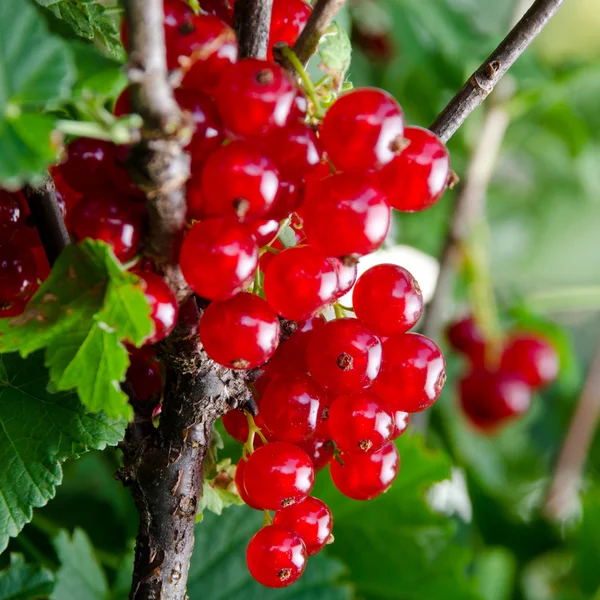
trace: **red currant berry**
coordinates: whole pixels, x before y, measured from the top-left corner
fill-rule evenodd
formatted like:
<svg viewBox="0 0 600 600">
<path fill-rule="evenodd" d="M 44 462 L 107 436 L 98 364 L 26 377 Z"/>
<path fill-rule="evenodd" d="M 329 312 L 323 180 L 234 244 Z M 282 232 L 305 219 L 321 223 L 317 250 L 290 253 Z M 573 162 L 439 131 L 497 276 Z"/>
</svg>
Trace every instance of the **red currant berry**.
<svg viewBox="0 0 600 600">
<path fill-rule="evenodd" d="M 127 378 L 133 390 L 135 397 L 138 401 L 145 401 L 154 396 L 162 393 L 162 380 L 159 365 L 156 361 L 144 362 L 140 362 L 132 360 L 127 372 Z"/>
<path fill-rule="evenodd" d="M 303 200 L 302 188 L 295 184 L 285 180 L 280 180 L 278 192 L 273 205 L 268 212 L 267 217 L 280 221 L 289 217 L 289 215 L 299 208 Z M 296 237 L 305 237 L 296 235 Z"/>
<path fill-rule="evenodd" d="M 31 251 L 25 248 L 18 248 L 12 245 L 0 246 L 0 305 L 10 304 L 25 300 L 29 298 L 33 292 L 38 278 L 37 267 L 35 259 Z"/>
<path fill-rule="evenodd" d="M 381 449 L 390 438 L 394 429 L 394 422 L 391 412 L 375 394 L 367 392 L 338 396 L 330 407 L 328 420 L 328 424 L 332 437 L 342 452 L 347 453 L 372 453 Z"/>
<path fill-rule="evenodd" d="M 340 96 L 327 112 L 320 130 L 320 137 L 327 153 L 337 170 L 358 173 L 380 168 L 394 159 L 403 141 L 404 125 L 404 117 L 400 106 L 392 96 L 383 90 L 368 87 L 353 90 Z"/>
<path fill-rule="evenodd" d="M 129 88 L 125 88 L 121 93 L 117 99 L 114 106 L 113 110 L 113 114 L 117 117 L 123 116 L 132 113 L 131 103 L 130 92 Z"/>
<path fill-rule="evenodd" d="M 130 146 L 124 145 L 113 145 L 110 149 L 110 153 L 107 153 L 106 170 L 107 176 L 117 189 L 128 196 L 132 199 L 141 200 L 145 200 L 145 194 L 136 184 L 131 177 L 127 165 L 130 150 Z"/>
<path fill-rule="evenodd" d="M 517 376 L 533 389 L 539 389 L 551 383 L 557 377 L 559 370 L 559 358 L 555 349 L 548 340 L 536 333 L 516 332 L 511 335 L 507 341 L 502 356 L 500 368 L 503 372 L 511 373 Z"/>
<path fill-rule="evenodd" d="M 273 46 L 279 42 L 285 42 L 288 46 L 292 47 L 298 38 L 305 26 L 312 11 L 311 6 L 303 0 L 273 0 L 272 14 L 269 35 L 269 43 L 268 58 L 273 60 Z"/>
<path fill-rule="evenodd" d="M 274 241 L 279 230 L 280 225 L 278 220 L 272 219 L 256 219 L 247 223 L 248 230 L 253 236 L 259 248 L 263 247 Z"/>
<path fill-rule="evenodd" d="M 272 524 L 281 526 L 298 534 L 306 545 L 306 549 L 309 556 L 317 553 L 328 543 L 332 540 L 333 519 L 331 512 L 325 503 L 314 497 L 310 496 L 301 502 L 276 512 Z"/>
<path fill-rule="evenodd" d="M 373 252 L 381 246 L 388 232 L 390 224 L 390 209 L 383 193 L 373 186 L 365 179 L 350 173 L 340 173 L 312 183 L 307 187 L 305 201 L 302 208 L 302 214 L 308 242 L 330 256 L 341 257 L 355 255 L 359 256 Z"/>
<path fill-rule="evenodd" d="M 335 299 L 339 299 L 352 289 L 357 279 L 357 263 L 353 260 L 346 262 L 336 258 L 330 258 L 329 260 L 333 263 L 337 274 L 337 287 L 335 295 L 334 294 Z"/>
<path fill-rule="evenodd" d="M 254 579 L 264 586 L 271 588 L 281 588 L 290 585 L 299 579 L 305 569 L 307 558 L 307 554 L 305 544 L 297 534 L 279 525 L 270 525 L 258 531 L 253 537 L 248 545 L 246 557 L 249 570 Z"/>
<path fill-rule="evenodd" d="M 260 413 L 266 426 L 277 440 L 294 443 L 299 443 L 305 440 L 314 433 L 322 417 L 322 409 L 324 398 L 324 391 L 307 375 L 298 375 L 293 377 L 275 377 L 269 384 L 263 394 L 260 405 Z"/>
<path fill-rule="evenodd" d="M 66 215 L 79 200 L 82 196 L 81 193 L 76 191 L 67 184 L 62 175 L 60 167 L 52 167 L 50 170 L 55 186 L 57 193 L 57 201 L 59 194 L 64 201 L 64 206 L 65 210 L 61 209 L 64 218 Z"/>
<path fill-rule="evenodd" d="M 183 87 L 204 91 L 211 93 L 216 89 L 227 70 L 237 61 L 238 53 L 238 46 L 235 34 L 231 28 L 218 18 L 211 15 L 199 15 L 194 17 L 179 28 L 177 35 L 171 36 L 167 42 L 167 59 L 169 68 L 184 67 L 185 73 L 182 83 Z"/>
<path fill-rule="evenodd" d="M 393 411 L 399 410 L 412 413 L 424 410 L 432 405 L 438 398 L 441 393 L 446 377 L 445 361 L 442 353 L 438 346 L 431 340 L 423 335 L 412 333 L 394 335 L 383 342 L 383 361 L 380 373 L 373 387 L 373 392 L 380 396 Z"/>
<path fill-rule="evenodd" d="M 244 479 L 245 473 L 245 467 L 247 463 L 247 457 L 239 460 L 238 465 L 237 463 L 234 479 L 236 486 L 238 494 L 244 503 L 250 507 L 256 510 L 261 510 L 260 507 L 256 506 L 249 497 L 245 489 Z"/>
<path fill-rule="evenodd" d="M 394 440 L 401 436 L 406 430 L 410 422 L 410 414 L 406 412 L 400 411 L 395 411 L 393 415 L 394 419 L 394 429 L 390 439 Z"/>
<path fill-rule="evenodd" d="M 150 306 L 151 313 L 150 315 L 154 324 L 155 332 L 144 342 L 147 344 L 155 343 L 167 337 L 172 331 L 177 323 L 178 313 L 178 306 L 176 298 L 171 289 L 168 285 L 160 276 L 150 272 L 135 272 L 140 279 L 145 296 Z"/>
<path fill-rule="evenodd" d="M 235 0 L 202 0 L 202 10 L 219 18 L 230 26 L 233 26 L 234 8 L 234 4 Z"/>
<path fill-rule="evenodd" d="M 388 442 L 383 448 L 373 454 L 341 454 L 343 465 L 334 459 L 331 463 L 330 471 L 333 482 L 339 491 L 348 497 L 357 500 L 370 500 L 385 492 L 390 486 L 397 475 L 400 465 L 400 456 L 393 442 Z"/>
<path fill-rule="evenodd" d="M 485 432 L 491 433 L 507 421 L 515 418 L 525 413 L 529 408 L 531 401 L 531 390 L 525 382 L 511 374 L 500 372 L 491 372 L 481 368 L 476 368 L 459 383 L 459 397 L 462 408 L 469 421 L 476 427 Z"/>
<path fill-rule="evenodd" d="M 221 365 L 235 369 L 251 369 L 266 363 L 274 353 L 278 345 L 280 330 L 279 322 L 276 315 L 263 299 L 252 294 L 242 292 L 225 301 L 211 303 L 205 311 L 200 321 L 200 339 L 209 357 Z"/>
<path fill-rule="evenodd" d="M 311 459 L 313 463 L 315 471 L 319 471 L 329 464 L 333 457 L 334 451 L 334 447 L 333 442 L 329 439 L 315 435 L 298 445 L 303 449 Z"/>
<path fill-rule="evenodd" d="M 472 364 L 482 366 L 485 361 L 486 344 L 484 334 L 472 316 L 467 316 L 453 323 L 448 327 L 447 334 L 448 340 L 451 346 L 460 353 L 465 354 Z"/>
<path fill-rule="evenodd" d="M 22 206 L 17 195 L 0 189 L 0 239 L 4 242 L 9 241 L 20 227 L 23 214 Z"/>
<path fill-rule="evenodd" d="M 314 467 L 308 455 L 301 449 L 293 444 L 285 442 L 271 442 L 257 450 L 249 457 L 244 476 L 245 489 L 252 501 L 257 505 L 266 510 L 277 510 L 301 501 L 309 495 L 314 483 Z"/>
<path fill-rule="evenodd" d="M 279 186 L 279 173 L 272 160 L 254 145 L 244 141 L 236 141 L 220 148 L 210 156 L 204 165 L 201 178 L 203 201 L 203 212 L 205 217 L 236 217 L 241 218 L 260 217 L 266 214 L 275 202 Z"/>
<path fill-rule="evenodd" d="M 179 260 L 183 276 L 196 294 L 209 300 L 224 300 L 231 297 L 241 290 L 245 283 L 251 279 L 258 265 L 258 247 L 252 236 L 243 225 L 221 219 L 210 219 L 195 223 L 186 236 L 182 245 Z"/>
<path fill-rule="evenodd" d="M 282 127 L 288 122 L 292 113 L 296 98 L 300 93 L 293 80 L 286 70 L 274 62 L 248 58 L 241 61 L 231 67 L 224 75 L 215 96 L 219 110 L 229 137 L 250 137 L 262 135 L 276 127 Z"/>
<path fill-rule="evenodd" d="M 382 343 L 363 323 L 356 319 L 347 318 L 330 321 L 320 328 L 314 331 L 309 341 L 307 349 L 307 361 L 310 373 L 320 385 L 335 393 L 354 393 L 371 385 L 379 373 L 382 357 Z"/>
<path fill-rule="evenodd" d="M 440 139 L 431 132 L 425 129 L 417 127 L 406 127 L 404 135 L 409 145 L 403 150 L 385 167 L 376 176 L 379 187 L 384 191 L 392 207 L 405 212 L 421 211 L 430 207 L 440 199 L 447 187 L 450 175 L 450 163 L 448 151 Z"/>
<path fill-rule="evenodd" d="M 369 326 L 377 335 L 388 336 L 406 332 L 416 324 L 423 312 L 423 300 L 421 290 L 417 282 L 410 272 L 403 268 L 392 264 L 380 264 L 366 271 L 358 280 L 353 291 L 353 306 L 356 316 Z"/>
<path fill-rule="evenodd" d="M 140 247 L 142 230 L 142 218 L 138 207 L 127 198 L 114 190 L 104 189 L 86 195 L 74 206 L 69 217 L 71 232 L 78 241 L 87 238 L 100 240 L 111 246 L 117 258 L 122 262 L 130 261 L 138 252 Z"/>
<path fill-rule="evenodd" d="M 191 140 L 186 149 L 190 154 L 192 162 L 197 164 L 202 162 L 208 158 L 210 154 L 220 147 L 224 139 L 221 120 L 214 102 L 211 97 L 201 92 L 183 89 L 179 89 L 174 92 L 176 99 L 182 109 L 190 113 L 195 129 Z"/>
<path fill-rule="evenodd" d="M 86 193 L 95 188 L 107 186 L 107 173 L 106 166 L 112 155 L 112 146 L 110 142 L 82 137 L 71 141 L 67 147 L 67 161 L 60 166 L 61 175 L 70 187 L 79 192 Z"/>
<path fill-rule="evenodd" d="M 282 251 L 271 260 L 265 273 L 264 284 L 264 291 L 267 302 L 280 316 L 290 320 L 301 320 L 309 318 L 317 311 L 321 309 L 327 304 L 333 301 L 338 282 L 335 268 L 325 255 L 309 246 L 298 246 Z"/>
</svg>

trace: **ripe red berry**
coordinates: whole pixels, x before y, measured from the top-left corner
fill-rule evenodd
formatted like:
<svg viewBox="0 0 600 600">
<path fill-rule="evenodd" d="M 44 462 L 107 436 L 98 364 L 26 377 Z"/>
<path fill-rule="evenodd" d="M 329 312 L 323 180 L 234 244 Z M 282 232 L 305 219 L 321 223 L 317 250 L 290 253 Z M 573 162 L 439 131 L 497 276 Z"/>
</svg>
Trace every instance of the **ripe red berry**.
<svg viewBox="0 0 600 600">
<path fill-rule="evenodd" d="M 200 322 L 200 339 L 209 357 L 223 366 L 236 369 L 251 369 L 266 363 L 274 353 L 278 345 L 280 330 L 279 322 L 276 315 L 264 300 L 256 295 L 242 292 L 225 301 L 211 303 L 205 311 Z"/>
<path fill-rule="evenodd" d="M 163 339 L 169 335 L 175 327 L 178 316 L 178 306 L 176 298 L 171 289 L 168 285 L 160 276 L 150 272 L 136 272 L 141 282 L 145 297 L 150 306 L 151 312 L 151 318 L 154 324 L 155 331 L 145 343 L 148 344 L 155 343 Z"/>
<path fill-rule="evenodd" d="M 253 236 L 259 248 L 266 246 L 274 240 L 279 230 L 280 225 L 278 220 L 272 219 L 253 219 L 246 224 L 248 230 Z"/>
<path fill-rule="evenodd" d="M 500 370 L 516 375 L 534 390 L 541 388 L 549 384 L 557 377 L 559 370 L 559 358 L 555 349 L 549 341 L 538 334 L 525 332 L 516 332 L 511 335 L 507 341 L 501 359 Z"/>
<path fill-rule="evenodd" d="M 448 341 L 453 348 L 467 356 L 473 364 L 483 365 L 485 357 L 485 340 L 483 332 L 472 316 L 468 316 L 452 323 L 447 330 Z"/>
<path fill-rule="evenodd" d="M 0 239 L 3 243 L 9 241 L 19 228 L 21 224 L 23 213 L 22 207 L 17 195 L 4 190 L 0 189 Z"/>
<path fill-rule="evenodd" d="M 459 395 L 460 403 L 465 414 L 472 424 L 483 431 L 491 433 L 507 421 L 515 418 L 525 413 L 531 404 L 531 392 L 529 387 L 522 379 L 501 371 L 491 372 L 481 368 L 476 368 L 459 383 Z"/>
<path fill-rule="evenodd" d="M 309 246 L 298 246 L 281 251 L 271 260 L 265 273 L 264 284 L 265 297 L 270 306 L 281 316 L 290 320 L 301 320 L 309 318 L 316 312 L 332 301 L 336 292 L 338 283 L 337 274 L 334 266 L 325 255 Z"/>
<path fill-rule="evenodd" d="M 400 465 L 400 456 L 393 442 L 389 442 L 382 448 L 373 454 L 341 454 L 343 465 L 334 459 L 331 463 L 330 471 L 333 482 L 339 491 L 350 498 L 357 500 L 370 500 L 380 495 L 388 489 L 397 475 Z"/>
<path fill-rule="evenodd" d="M 118 117 L 132 113 L 130 94 L 129 88 L 125 88 L 121 93 L 117 99 L 114 106 L 113 110 L 113 114 Z"/>
<path fill-rule="evenodd" d="M 327 111 L 320 130 L 320 137 L 327 153 L 337 170 L 358 173 L 380 168 L 394 159 L 403 141 L 404 125 L 404 117 L 400 106 L 392 96 L 383 90 L 368 87 L 353 90 L 341 95 Z"/>
<path fill-rule="evenodd" d="M 322 411 L 324 400 L 324 391 L 307 375 L 298 374 L 292 377 L 285 376 L 275 377 L 269 384 L 263 394 L 260 404 L 260 413 L 266 426 L 277 440 L 294 443 L 299 443 L 305 440 L 314 433 L 322 417 Z"/>
<path fill-rule="evenodd" d="M 145 194 L 137 185 L 131 177 L 127 164 L 130 150 L 130 146 L 124 145 L 112 145 L 107 152 L 106 167 L 106 174 L 111 183 L 120 191 L 131 199 L 141 200 L 145 200 Z"/>
<path fill-rule="evenodd" d="M 316 472 L 322 470 L 332 460 L 334 453 L 334 446 L 331 440 L 315 434 L 299 445 L 308 455 L 313 463 Z"/>
<path fill-rule="evenodd" d="M 408 212 L 421 211 L 430 207 L 440 199 L 447 187 L 450 175 L 450 163 L 448 151 L 439 138 L 428 130 L 418 127 L 407 127 L 403 134 L 409 145 L 377 174 L 376 178 L 379 186 L 386 194 L 389 202 L 395 209 Z"/>
<path fill-rule="evenodd" d="M 273 205 L 268 212 L 267 217 L 280 221 L 290 216 L 293 212 L 299 208 L 303 200 L 303 196 L 301 186 L 286 180 L 280 180 L 278 192 Z"/>
<path fill-rule="evenodd" d="M 145 401 L 154 396 L 162 393 L 162 380 L 159 365 L 157 361 L 142 362 L 134 360 L 132 356 L 131 363 L 127 371 L 127 379 L 131 385 L 136 399 L 139 401 Z"/>
<path fill-rule="evenodd" d="M 370 386 L 379 373 L 382 357 L 382 343 L 363 323 L 356 319 L 347 318 L 330 321 L 320 328 L 314 331 L 307 346 L 307 361 L 310 374 L 325 388 L 335 393 L 355 393 Z"/>
<path fill-rule="evenodd" d="M 62 176 L 71 188 L 82 193 L 87 193 L 97 187 L 106 187 L 107 179 L 106 165 L 112 154 L 112 147 L 110 142 L 82 137 L 71 141 L 67 147 L 67 160 L 59 167 Z"/>
<path fill-rule="evenodd" d="M 307 238 L 310 244 L 321 249 L 328 256 L 342 257 L 352 255 L 360 256 L 374 251 L 381 246 L 388 232 L 390 223 L 390 209 L 384 194 L 365 179 L 352 173 L 339 173 L 311 183 L 307 188 L 305 201 L 302 208 L 302 215 Z"/>
<path fill-rule="evenodd" d="M 258 265 L 258 247 L 252 236 L 243 225 L 221 219 L 208 219 L 194 224 L 187 234 L 182 245 L 179 260 L 183 276 L 196 294 L 209 300 L 224 300 L 233 296 L 251 279 Z"/>
<path fill-rule="evenodd" d="M 301 94 L 290 75 L 279 65 L 270 61 L 249 58 L 240 61 L 226 71 L 215 94 L 215 99 L 229 137 L 253 137 L 262 135 L 276 127 L 282 127 L 288 122 L 293 112 L 296 98 Z"/>
<path fill-rule="evenodd" d="M 438 398 L 441 393 L 446 377 L 445 362 L 443 354 L 437 345 L 431 340 L 423 335 L 412 333 L 394 335 L 383 342 L 383 361 L 380 373 L 373 387 L 373 392 L 380 396 L 393 411 L 398 410 L 412 413 L 424 410 L 433 404 Z"/>
<path fill-rule="evenodd" d="M 333 263 L 337 274 L 337 289 L 334 297 L 338 299 L 340 298 L 352 289 L 357 279 L 357 263 L 353 260 L 346 262 L 336 258 L 330 258 L 329 260 Z"/>
<path fill-rule="evenodd" d="M 184 67 L 185 73 L 182 82 L 183 87 L 212 93 L 216 89 L 227 70 L 237 61 L 238 53 L 238 46 L 235 34 L 231 28 L 218 18 L 211 15 L 198 15 L 187 21 L 178 29 L 178 33 L 169 37 L 167 41 L 167 60 L 169 68 Z"/>
<path fill-rule="evenodd" d="M 252 501 L 257 505 L 266 510 L 277 510 L 301 501 L 309 495 L 314 483 L 314 467 L 308 455 L 296 445 L 285 442 L 271 442 L 257 450 L 249 457 L 244 476 L 245 489 Z"/>
<path fill-rule="evenodd" d="M 285 587 L 297 581 L 305 569 L 307 558 L 306 548 L 301 538 L 295 533 L 279 525 L 269 525 L 258 531 L 253 537 L 248 545 L 246 557 L 249 571 L 256 581 L 267 587 L 274 588 L 280 588 Z"/>
<path fill-rule="evenodd" d="M 381 264 L 368 269 L 358 280 L 353 291 L 353 306 L 356 316 L 369 326 L 377 335 L 388 336 L 406 332 L 416 324 L 423 312 L 423 300 L 421 290 L 417 282 L 410 272 L 403 268 L 392 264 Z"/>
<path fill-rule="evenodd" d="M 214 152 L 204 164 L 201 175 L 204 217 L 232 217 L 243 218 L 260 217 L 266 214 L 275 202 L 279 185 L 279 173 L 272 160 L 252 143 L 244 141 L 235 141 Z"/>
<path fill-rule="evenodd" d="M 328 424 L 333 439 L 341 451 L 345 453 L 372 453 L 381 449 L 390 438 L 394 430 L 394 423 L 392 413 L 378 397 L 367 391 L 362 393 L 343 395 L 337 397 L 329 409 Z"/>
<path fill-rule="evenodd" d="M 247 457 L 245 458 L 241 458 L 236 466 L 236 470 L 234 478 L 235 483 L 238 494 L 244 503 L 250 507 L 256 510 L 261 510 L 260 507 L 256 506 L 249 497 L 245 489 L 244 479 L 245 473 L 245 467 L 247 463 Z"/>
<path fill-rule="evenodd" d="M 393 413 L 394 421 L 394 429 L 390 439 L 394 440 L 401 436 L 406 430 L 410 422 L 410 414 L 406 412 L 400 411 L 396 411 Z"/>
<path fill-rule="evenodd" d="M 17 303 L 28 299 L 33 292 L 37 282 L 38 275 L 36 261 L 31 251 L 26 248 L 18 248 L 12 245 L 0 246 L 0 305 Z"/>
<path fill-rule="evenodd" d="M 325 503 L 313 496 L 309 496 L 301 502 L 276 512 L 273 521 L 273 525 L 280 525 L 298 534 L 306 545 L 307 554 L 311 556 L 319 552 L 332 538 L 333 519 L 331 512 Z"/>
<path fill-rule="evenodd" d="M 230 26 L 233 26 L 234 6 L 235 0 L 203 0 L 202 5 L 202 10 L 219 18 Z"/>
<path fill-rule="evenodd" d="M 191 140 L 186 149 L 190 154 L 192 163 L 198 164 L 207 159 L 210 154 L 220 147 L 224 139 L 221 120 L 214 102 L 211 97 L 199 91 L 183 89 L 177 89 L 175 93 L 176 100 L 182 109 L 190 113 L 195 129 Z"/>
<path fill-rule="evenodd" d="M 288 46 L 292 47 L 304 28 L 312 11 L 311 6 L 303 0 L 274 0 L 273 3 L 271 21 L 269 35 L 269 43 L 268 58 L 272 60 L 273 56 L 272 48 L 277 42 L 285 42 Z"/>
<path fill-rule="evenodd" d="M 70 231 L 78 241 L 87 238 L 100 240 L 111 246 L 116 256 L 121 262 L 125 262 L 133 258 L 138 252 L 140 247 L 142 231 L 142 219 L 139 207 L 115 190 L 104 188 L 85 195 L 73 208 L 69 216 Z"/>
</svg>

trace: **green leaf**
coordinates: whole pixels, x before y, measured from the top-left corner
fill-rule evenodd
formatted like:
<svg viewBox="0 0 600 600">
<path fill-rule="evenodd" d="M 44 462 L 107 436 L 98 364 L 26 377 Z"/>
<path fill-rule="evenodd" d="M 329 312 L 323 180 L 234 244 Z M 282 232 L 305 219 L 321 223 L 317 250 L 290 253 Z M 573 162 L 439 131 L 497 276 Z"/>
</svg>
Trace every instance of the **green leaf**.
<svg viewBox="0 0 600 600">
<path fill-rule="evenodd" d="M 37 353 L 24 360 L 15 354 L 0 356 L 0 464 L 4 465 L 0 473 L 0 489 L 2 493 L 0 507 L 0 552 L 6 548 L 9 536 L 14 537 L 32 517 L 32 508 L 44 506 L 54 495 L 56 486 L 62 481 L 62 470 L 60 464 L 68 458 L 75 458 L 90 449 L 102 449 L 107 445 L 116 445 L 123 435 L 126 422 L 111 420 L 101 413 L 91 415 L 87 413 L 75 395 L 67 393 L 50 394 L 47 389 L 48 378 L 41 353 Z"/>
<path fill-rule="evenodd" d="M 7 568 L 0 572 L 0 600 L 24 600 L 43 597 L 47 596 L 52 590 L 54 583 L 54 577 L 52 573 L 45 568 L 35 565 L 26 564 L 23 556 L 19 554 L 11 554 L 10 559 L 10 564 Z"/>
<path fill-rule="evenodd" d="M 75 71 L 69 50 L 60 38 L 49 34 L 42 18 L 28 2 L 20 2 L 17 9 L 12 0 L 0 0 L 0 71 L 2 78 L 0 89 L 0 182 L 7 187 L 19 187 L 24 181 L 33 180 L 42 173 L 46 166 L 56 158 L 56 149 L 52 144 L 50 135 L 54 125 L 54 118 L 39 113 L 51 102 L 58 102 L 68 97 L 74 79 Z"/>
<path fill-rule="evenodd" d="M 244 503 L 236 491 L 234 480 L 236 466 L 231 464 L 231 459 L 228 458 L 223 460 L 214 467 L 215 477 L 205 478 L 203 485 L 203 492 L 198 512 L 197 519 L 199 522 L 203 520 L 203 511 L 206 509 L 218 515 L 222 514 L 223 509 L 233 505 L 242 506 Z"/>
<path fill-rule="evenodd" d="M 108 246 L 102 242 L 87 240 L 68 246 L 58 259 L 50 275 L 33 297 L 23 315 L 10 319 L 0 319 L 0 352 L 19 351 L 23 357 L 46 346 L 46 364 L 50 370 L 51 382 L 57 390 L 65 391 L 76 388 L 82 402 L 92 412 L 103 410 L 109 417 L 129 417 L 131 413 L 126 394 L 120 389 L 119 382 L 123 381 L 129 361 L 127 352 L 121 341 L 125 340 L 139 345 L 152 331 L 152 322 L 149 317 L 150 309 L 140 285 L 138 277 L 124 270 Z"/>
<path fill-rule="evenodd" d="M 54 545 L 60 560 L 61 566 L 56 575 L 56 585 L 50 600 L 105 600 L 108 593 L 108 585 L 106 576 L 95 555 L 90 541 L 86 533 L 80 529 L 75 529 L 72 537 L 64 530 L 55 538 Z"/>
<path fill-rule="evenodd" d="M 516 567 L 516 561 L 515 557 L 508 549 L 501 547 L 493 547 L 484 549 L 478 553 L 474 566 L 474 570 L 479 584 L 479 590 L 484 600 L 510 600 L 512 596 Z"/>
<path fill-rule="evenodd" d="M 124 51 L 120 39 L 119 31 L 116 21 L 107 13 L 106 8 L 102 4 L 88 0 L 36 0 L 38 4 L 48 9 L 57 18 L 64 21 L 72 28 L 76 35 L 91 40 L 96 40 L 103 44 L 115 58 L 123 59 Z"/>
<path fill-rule="evenodd" d="M 196 541 L 191 563 L 187 590 L 190 598 L 209 598 L 213 600 L 278 600 L 288 598 L 299 600 L 349 600 L 352 595 L 348 586 L 340 585 L 338 581 L 344 570 L 340 562 L 329 558 L 322 553 L 310 558 L 306 571 L 297 583 L 287 588 L 275 590 L 265 588 L 253 580 L 247 569 L 245 557 L 246 547 L 251 537 L 263 524 L 263 514 L 246 507 L 238 507 L 224 513 L 221 517 L 211 513 L 206 514 L 203 522 L 196 527 Z"/>
<path fill-rule="evenodd" d="M 456 529 L 454 521 L 433 512 L 425 502 L 425 493 L 435 483 L 450 477 L 450 463 L 448 457 L 440 451 L 433 452 L 425 448 L 422 438 L 415 436 L 409 437 L 403 436 L 397 441 L 402 464 L 398 477 L 388 492 L 371 502 L 358 502 L 342 496 L 334 487 L 329 477 L 321 478 L 313 493 L 327 503 L 334 515 L 334 531 L 335 541 L 328 549 L 330 553 L 338 557 L 348 566 L 359 596 L 373 599 L 429 600 L 433 598 L 464 600 L 480 599 L 474 582 L 466 578 L 466 569 L 471 556 L 466 549 L 452 540 Z"/>
<path fill-rule="evenodd" d="M 328 32 L 322 38 L 318 48 L 318 55 L 321 61 L 320 68 L 325 72 L 331 75 L 337 85 L 341 84 L 350 65 L 352 51 L 352 47 L 350 41 L 346 32 L 335 20 L 330 27 Z"/>
</svg>

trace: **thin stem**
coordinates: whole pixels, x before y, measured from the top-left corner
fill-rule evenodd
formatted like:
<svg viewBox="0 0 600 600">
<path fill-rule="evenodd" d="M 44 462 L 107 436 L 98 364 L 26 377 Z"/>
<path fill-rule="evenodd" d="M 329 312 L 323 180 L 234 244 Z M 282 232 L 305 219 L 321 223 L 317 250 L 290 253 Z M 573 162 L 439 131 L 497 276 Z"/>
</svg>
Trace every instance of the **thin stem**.
<svg viewBox="0 0 600 600">
<path fill-rule="evenodd" d="M 333 307 L 336 319 L 341 319 L 346 317 L 346 315 L 343 309 L 340 304 L 336 302 L 336 303 L 333 304 Z"/>
<path fill-rule="evenodd" d="M 60 120 L 56 124 L 56 128 L 65 135 L 69 135 L 92 138 L 107 141 L 112 141 L 111 133 L 104 127 L 98 123 L 82 121 Z"/>
</svg>

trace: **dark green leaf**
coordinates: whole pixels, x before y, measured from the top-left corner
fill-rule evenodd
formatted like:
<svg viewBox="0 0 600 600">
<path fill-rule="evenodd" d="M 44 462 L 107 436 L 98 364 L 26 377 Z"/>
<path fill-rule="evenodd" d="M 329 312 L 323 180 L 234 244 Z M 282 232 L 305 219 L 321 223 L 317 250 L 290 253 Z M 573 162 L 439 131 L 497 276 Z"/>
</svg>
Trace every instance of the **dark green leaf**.
<svg viewBox="0 0 600 600">
<path fill-rule="evenodd" d="M 152 332 L 152 323 L 149 317 L 150 310 L 139 283 L 139 278 L 123 269 L 108 246 L 101 242 L 87 240 L 79 244 L 70 245 L 61 255 L 48 278 L 32 298 L 24 314 L 16 318 L 0 320 L 0 352 L 19 351 L 23 357 L 46 346 L 46 365 L 50 368 L 51 382 L 58 390 L 76 389 L 84 405 L 92 412 L 102 410 L 112 417 L 127 417 L 132 413 L 125 394 L 120 388 L 119 382 L 123 381 L 128 364 L 127 352 L 121 341 L 126 340 L 138 345 Z"/>
<path fill-rule="evenodd" d="M 0 551 L 6 547 L 9 536 L 14 537 L 32 517 L 32 508 L 44 506 L 54 495 L 56 486 L 62 481 L 62 470 L 60 464 L 70 457 L 76 457 L 91 448 L 101 449 L 108 445 L 115 445 L 123 437 L 125 422 L 111 420 L 101 413 L 91 415 L 87 413 L 75 395 L 70 393 L 50 394 L 47 389 L 48 379 L 41 353 L 37 353 L 24 360 L 15 354 L 0 355 L 0 463 L 4 465 L 0 473 L 0 489 L 2 493 L 2 502 L 0 506 Z"/>
<path fill-rule="evenodd" d="M 10 559 L 10 564 L 7 568 L 0 572 L 0 600 L 26 600 L 36 598 L 45 597 L 52 591 L 54 583 L 54 577 L 52 573 L 45 568 L 34 565 L 26 564 L 23 556 L 19 554 L 11 554 Z"/>
</svg>

